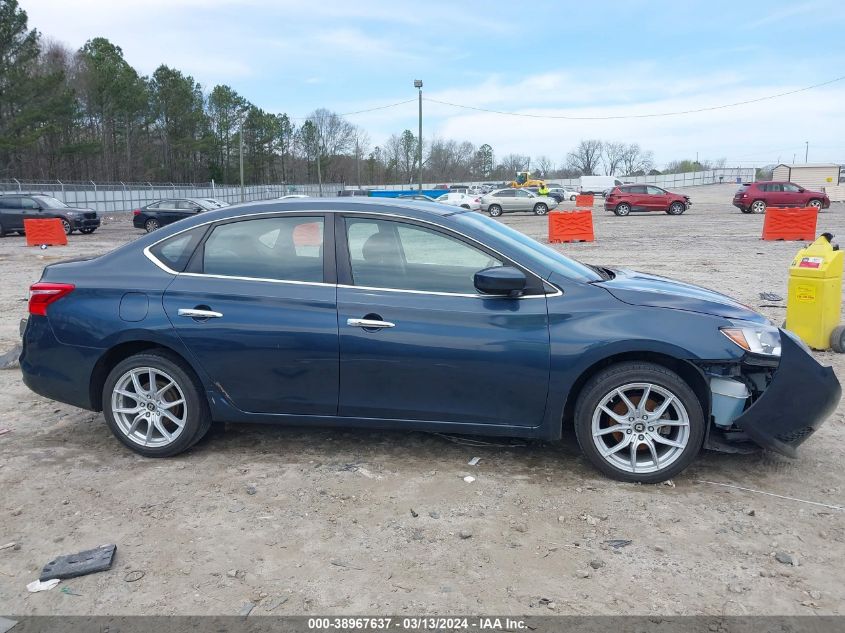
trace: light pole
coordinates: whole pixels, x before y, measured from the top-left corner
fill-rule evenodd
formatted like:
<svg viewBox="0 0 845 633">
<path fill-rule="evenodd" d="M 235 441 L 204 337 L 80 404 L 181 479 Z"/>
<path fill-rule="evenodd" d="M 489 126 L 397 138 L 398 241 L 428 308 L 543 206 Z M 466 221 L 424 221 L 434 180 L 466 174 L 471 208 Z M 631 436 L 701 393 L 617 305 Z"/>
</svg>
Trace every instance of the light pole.
<svg viewBox="0 0 845 633">
<path fill-rule="evenodd" d="M 805 141 L 805 164 L 808 163 L 808 156 L 809 142 L 807 141 Z"/>
<path fill-rule="evenodd" d="M 423 177 L 422 149 L 422 90 L 423 84 L 422 80 L 416 79 L 414 82 L 414 87 L 418 89 L 419 93 L 419 123 L 418 146 L 419 177 L 418 187 L 419 191 L 422 191 Z"/>
</svg>

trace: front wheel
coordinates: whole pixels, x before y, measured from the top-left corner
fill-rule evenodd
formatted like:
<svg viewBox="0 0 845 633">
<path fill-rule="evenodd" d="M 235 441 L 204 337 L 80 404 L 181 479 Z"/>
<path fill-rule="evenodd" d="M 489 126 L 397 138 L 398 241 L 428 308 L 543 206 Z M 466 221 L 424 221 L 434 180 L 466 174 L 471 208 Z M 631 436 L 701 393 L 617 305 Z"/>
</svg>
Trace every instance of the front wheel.
<svg viewBox="0 0 845 633">
<path fill-rule="evenodd" d="M 570 196 L 570 201 L 574 201 L 573 202 L 576 200 L 576 196 L 575 195 L 571 195 L 573 196 Z"/>
<path fill-rule="evenodd" d="M 671 215 L 680 215 L 684 213 L 686 209 L 686 207 L 683 203 L 679 202 L 673 202 L 668 209 L 667 213 Z"/>
<path fill-rule="evenodd" d="M 593 376 L 584 386 L 577 400 L 575 411 L 575 431 L 581 449 L 594 466 L 610 477 L 626 482 L 657 483 L 667 480 L 684 470 L 699 452 L 704 437 L 705 421 L 701 404 L 689 385 L 676 373 L 660 365 L 644 362 L 624 362 L 610 367 Z"/>
<path fill-rule="evenodd" d="M 817 199 L 813 199 L 808 202 L 808 207 L 814 208 L 817 210 L 821 210 L 822 206 L 822 202 L 821 201 Z"/>
<path fill-rule="evenodd" d="M 765 213 L 767 205 L 763 200 L 757 200 L 752 203 L 750 207 L 751 213 L 758 214 Z"/>
<path fill-rule="evenodd" d="M 631 210 L 631 206 L 626 203 L 621 203 L 615 208 L 614 213 L 618 216 L 628 216 Z"/>
<path fill-rule="evenodd" d="M 535 215 L 541 216 L 546 214 L 548 211 L 548 206 L 543 203 L 539 203 L 534 206 L 533 211 Z"/>
<path fill-rule="evenodd" d="M 498 205 L 490 205 L 488 208 L 488 212 L 491 217 L 498 217 L 502 215 L 502 208 Z"/>
<path fill-rule="evenodd" d="M 199 382 L 189 367 L 179 358 L 167 353 L 149 352 L 132 356 L 117 364 L 108 375 L 103 388 L 103 410 L 107 423 L 117 439 L 137 453 L 149 457 L 169 457 L 186 450 L 206 434 L 210 426 L 210 413 Z"/>
<path fill-rule="evenodd" d="M 63 230 L 66 235 L 68 235 L 72 234 L 74 229 L 70 223 L 67 219 L 62 218 L 61 221 Z"/>
<path fill-rule="evenodd" d="M 840 325 L 834 328 L 830 336 L 830 345 L 832 350 L 838 353 L 845 353 L 845 326 Z M 784 329 L 786 326 L 784 322 Z"/>
</svg>

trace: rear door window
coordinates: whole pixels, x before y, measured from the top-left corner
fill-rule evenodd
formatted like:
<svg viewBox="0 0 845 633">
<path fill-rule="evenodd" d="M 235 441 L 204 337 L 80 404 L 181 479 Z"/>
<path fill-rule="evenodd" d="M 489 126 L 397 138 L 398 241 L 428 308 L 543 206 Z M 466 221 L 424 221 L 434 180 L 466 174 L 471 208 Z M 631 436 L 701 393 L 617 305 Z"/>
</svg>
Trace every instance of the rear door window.
<svg viewBox="0 0 845 633">
<path fill-rule="evenodd" d="M 312 217 L 283 217 L 242 220 L 216 226 L 204 244 L 202 270 L 205 274 L 285 281 L 324 282 L 323 263 L 324 219 Z"/>
<path fill-rule="evenodd" d="M 666 192 L 660 188 L 653 186 L 648 186 L 647 189 L 647 193 L 650 195 L 664 195 Z"/>
<path fill-rule="evenodd" d="M 20 208 L 20 198 L 15 196 L 10 196 L 6 197 L 0 197 L 0 208 L 7 209 L 15 209 Z"/>
<path fill-rule="evenodd" d="M 634 185 L 629 188 L 629 193 L 636 194 L 647 194 L 647 187 L 644 185 Z"/>
</svg>

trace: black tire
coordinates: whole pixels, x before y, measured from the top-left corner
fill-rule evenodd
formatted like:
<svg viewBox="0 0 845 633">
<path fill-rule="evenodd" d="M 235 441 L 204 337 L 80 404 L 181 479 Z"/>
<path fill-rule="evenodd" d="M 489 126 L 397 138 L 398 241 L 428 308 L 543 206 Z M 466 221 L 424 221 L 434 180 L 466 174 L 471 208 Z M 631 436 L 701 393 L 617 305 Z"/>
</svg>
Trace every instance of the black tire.
<svg viewBox="0 0 845 633">
<path fill-rule="evenodd" d="M 191 368 L 181 359 L 175 355 L 166 351 L 151 351 L 134 355 L 120 362 L 111 370 L 104 384 L 102 398 L 104 415 L 109 427 L 116 438 L 133 451 L 147 457 L 169 457 L 181 453 L 200 441 L 210 428 L 211 417 L 201 384 Z M 169 444 L 158 447 L 149 447 L 140 445 L 128 437 L 120 427 L 112 407 L 112 393 L 117 383 L 126 372 L 139 367 L 150 367 L 164 372 L 171 377 L 183 394 L 187 411 L 184 426 L 180 434 Z"/>
<path fill-rule="evenodd" d="M 667 211 L 668 214 L 673 215 L 680 215 L 684 213 L 686 209 L 686 205 L 677 201 L 672 203 Z"/>
<path fill-rule="evenodd" d="M 74 230 L 70 222 L 65 218 L 60 218 L 65 235 L 71 235 L 74 231 Z"/>
<path fill-rule="evenodd" d="M 93 234 L 95 232 L 96 228 L 83 228 L 85 229 L 80 229 L 80 233 L 87 235 Z"/>
<path fill-rule="evenodd" d="M 570 201 L 574 201 L 573 202 L 576 200 L 576 196 L 572 195 L 574 196 L 570 196 Z"/>
<path fill-rule="evenodd" d="M 488 207 L 488 212 L 491 217 L 498 217 L 502 215 L 502 210 L 501 206 L 493 204 Z"/>
<path fill-rule="evenodd" d="M 818 199 L 811 199 L 807 204 L 808 207 L 812 207 L 817 209 L 817 210 L 821 211 L 822 207 L 822 201 Z"/>
<path fill-rule="evenodd" d="M 631 211 L 631 206 L 627 203 L 619 203 L 614 210 L 614 213 L 618 216 L 623 217 L 629 215 Z"/>
<path fill-rule="evenodd" d="M 160 224 L 158 220 L 154 218 L 151 218 L 145 221 L 144 227 L 147 233 L 150 233 L 160 228 Z"/>
<path fill-rule="evenodd" d="M 760 214 L 765 213 L 767 206 L 764 200 L 754 200 L 749 207 L 749 213 Z"/>
<path fill-rule="evenodd" d="M 752 212 L 749 206 L 744 208 L 740 208 L 741 212 L 744 214 L 751 214 Z"/>
<path fill-rule="evenodd" d="M 548 211 L 548 206 L 544 203 L 538 203 L 534 206 L 533 211 L 535 215 L 541 216 L 545 215 Z"/>
<path fill-rule="evenodd" d="M 830 337 L 830 346 L 832 350 L 838 353 L 845 353 L 845 326 L 841 325 L 834 328 Z"/>
<path fill-rule="evenodd" d="M 2 238 L 6 234 L 5 230 L 2 225 L 1 223 L 0 226 L 0 238 Z"/>
<path fill-rule="evenodd" d="M 600 371 L 583 386 L 576 402 L 574 424 L 577 438 L 582 450 L 591 463 L 607 476 L 621 481 L 647 483 L 658 483 L 674 477 L 691 463 L 701 448 L 705 432 L 705 420 L 701 404 L 690 386 L 676 373 L 663 366 L 646 362 L 631 361 L 617 364 Z M 683 407 L 686 412 L 689 424 L 686 445 L 666 467 L 651 472 L 635 473 L 618 468 L 600 453 L 592 434 L 593 416 L 601 402 L 617 389 L 631 383 L 649 383 L 670 393 Z M 632 432 L 625 432 L 633 437 L 642 432 L 634 427 Z M 670 432 L 682 433 L 679 426 L 669 427 Z M 635 459 L 640 447 L 646 444 L 637 444 L 638 448 L 634 451 Z M 630 452 L 628 445 L 622 451 Z M 652 421 L 653 426 L 662 426 Z M 614 433 L 600 436 L 604 438 Z M 638 435 L 641 440 L 645 435 Z"/>
</svg>

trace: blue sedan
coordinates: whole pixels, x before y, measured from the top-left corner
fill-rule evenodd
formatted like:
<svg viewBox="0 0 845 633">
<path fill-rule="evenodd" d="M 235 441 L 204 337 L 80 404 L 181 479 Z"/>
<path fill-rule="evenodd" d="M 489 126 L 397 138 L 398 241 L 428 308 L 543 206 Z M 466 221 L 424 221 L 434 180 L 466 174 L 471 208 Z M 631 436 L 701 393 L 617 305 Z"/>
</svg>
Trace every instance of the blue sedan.
<svg viewBox="0 0 845 633">
<path fill-rule="evenodd" d="M 838 404 L 841 389 L 830 367 L 822 367 L 792 334 L 772 326 L 763 316 L 719 293 L 657 276 L 581 264 L 492 219 L 455 207 L 419 202 L 347 198 L 262 202 L 209 211 L 156 231 L 98 258 L 48 265 L 31 292 L 21 363 L 25 384 L 42 396 L 103 413 L 114 435 L 130 449 L 149 457 L 171 456 L 192 447 L 215 421 L 400 429 L 556 439 L 571 426 L 588 460 L 607 475 L 624 481 L 659 482 L 681 472 L 703 447 L 738 452 L 756 444 L 792 456 Z"/>
</svg>

